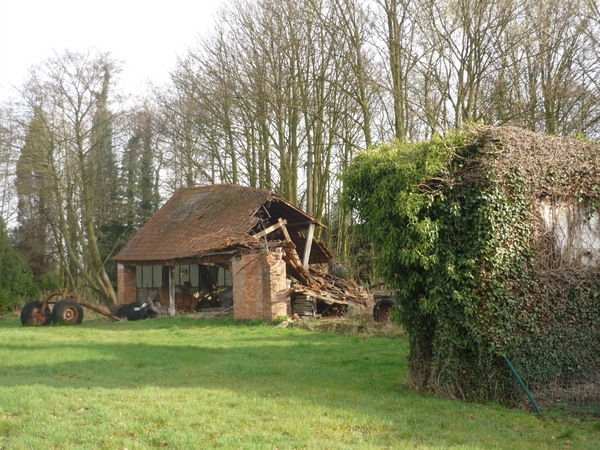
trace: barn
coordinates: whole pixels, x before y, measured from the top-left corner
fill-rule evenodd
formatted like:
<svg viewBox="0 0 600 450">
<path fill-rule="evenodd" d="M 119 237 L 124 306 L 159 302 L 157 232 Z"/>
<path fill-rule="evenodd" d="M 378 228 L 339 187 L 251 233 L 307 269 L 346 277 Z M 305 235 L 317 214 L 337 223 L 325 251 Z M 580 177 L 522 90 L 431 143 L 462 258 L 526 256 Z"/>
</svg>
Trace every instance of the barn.
<svg viewBox="0 0 600 450">
<path fill-rule="evenodd" d="M 123 248 L 114 258 L 118 265 L 118 303 L 147 302 L 173 315 L 177 312 L 194 311 L 202 304 L 216 304 L 233 307 L 234 319 L 259 319 L 270 321 L 290 313 L 290 294 L 288 278 L 293 278 L 306 285 L 310 283 L 309 265 L 326 264 L 332 255 L 322 242 L 314 238 L 316 228 L 324 225 L 271 190 L 228 184 L 219 184 L 179 189 Z"/>
</svg>

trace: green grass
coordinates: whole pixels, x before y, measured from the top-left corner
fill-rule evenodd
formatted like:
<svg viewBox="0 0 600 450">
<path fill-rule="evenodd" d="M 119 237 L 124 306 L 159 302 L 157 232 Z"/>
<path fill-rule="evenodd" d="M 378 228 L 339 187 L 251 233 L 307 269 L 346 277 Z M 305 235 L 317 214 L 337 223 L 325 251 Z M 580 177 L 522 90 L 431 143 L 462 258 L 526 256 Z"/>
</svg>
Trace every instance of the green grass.
<svg viewBox="0 0 600 450">
<path fill-rule="evenodd" d="M 226 321 L 196 320 L 185 318 L 163 318 L 138 322 L 85 323 L 76 327 L 21 328 L 19 321 L 0 321 L 0 449 L 120 449 L 165 448 L 186 449 L 209 448 L 313 448 L 317 449 L 368 448 L 443 448 L 447 449 L 532 448 L 600 448 L 600 429 L 595 421 L 582 422 L 566 418 L 539 418 L 528 412 L 489 405 L 460 403 L 406 390 L 403 386 L 407 371 L 408 344 L 405 339 L 374 338 L 265 326 L 252 326 Z"/>
</svg>

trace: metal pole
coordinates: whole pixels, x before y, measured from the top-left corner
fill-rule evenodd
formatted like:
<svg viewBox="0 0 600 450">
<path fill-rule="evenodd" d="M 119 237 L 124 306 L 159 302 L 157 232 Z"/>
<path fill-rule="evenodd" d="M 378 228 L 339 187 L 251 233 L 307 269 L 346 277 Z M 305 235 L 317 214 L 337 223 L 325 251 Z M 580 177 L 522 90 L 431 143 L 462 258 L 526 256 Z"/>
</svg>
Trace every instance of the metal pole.
<svg viewBox="0 0 600 450">
<path fill-rule="evenodd" d="M 540 408 L 536 402 L 520 376 L 510 361 L 506 356 L 503 356 L 504 359 L 515 377 L 518 381 L 521 387 L 529 399 L 536 410 L 538 414 L 541 414 L 542 412 Z"/>
</svg>

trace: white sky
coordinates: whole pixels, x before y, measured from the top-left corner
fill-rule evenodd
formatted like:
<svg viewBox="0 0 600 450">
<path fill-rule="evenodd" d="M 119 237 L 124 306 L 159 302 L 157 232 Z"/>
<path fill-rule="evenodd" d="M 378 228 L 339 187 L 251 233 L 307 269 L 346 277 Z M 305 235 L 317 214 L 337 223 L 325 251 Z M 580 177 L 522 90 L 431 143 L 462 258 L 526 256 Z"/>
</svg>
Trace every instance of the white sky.
<svg viewBox="0 0 600 450">
<path fill-rule="evenodd" d="M 22 84 L 30 67 L 63 50 L 82 51 L 93 48 L 103 52 L 111 52 L 113 57 L 124 62 L 119 84 L 124 93 L 134 95 L 145 91 L 146 81 L 150 80 L 158 84 L 166 82 L 177 56 L 196 44 L 198 34 L 205 35 L 216 21 L 214 14 L 223 0 L 93 0 L 0 0 L 0 102 L 14 95 L 13 86 Z"/>
</svg>

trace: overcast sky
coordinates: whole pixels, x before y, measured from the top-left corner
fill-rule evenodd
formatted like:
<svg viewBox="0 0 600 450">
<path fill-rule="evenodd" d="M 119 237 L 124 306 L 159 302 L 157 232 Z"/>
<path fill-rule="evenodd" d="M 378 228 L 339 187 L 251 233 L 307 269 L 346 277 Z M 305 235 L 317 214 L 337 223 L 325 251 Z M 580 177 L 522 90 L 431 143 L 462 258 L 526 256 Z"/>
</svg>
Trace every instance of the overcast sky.
<svg viewBox="0 0 600 450">
<path fill-rule="evenodd" d="M 11 85 L 21 85 L 25 78 L 28 68 L 63 50 L 84 51 L 90 48 L 95 48 L 103 52 L 111 52 L 114 58 L 124 62 L 120 86 L 125 93 L 132 94 L 143 92 L 147 79 L 160 84 L 165 82 L 178 54 L 183 54 L 188 47 L 195 45 L 198 34 L 206 34 L 215 21 L 214 14 L 223 0 L 93 0 L 0 0 L 0 102 L 13 95 Z"/>
</svg>

